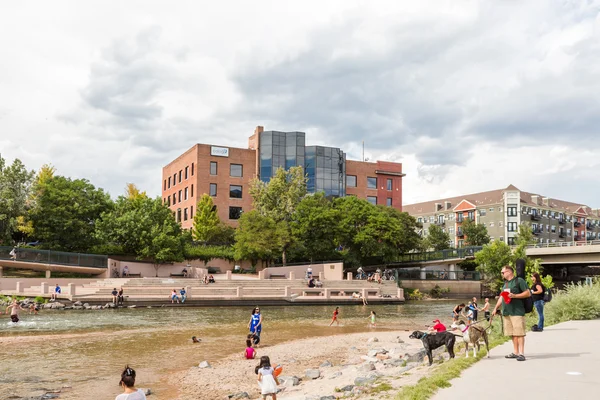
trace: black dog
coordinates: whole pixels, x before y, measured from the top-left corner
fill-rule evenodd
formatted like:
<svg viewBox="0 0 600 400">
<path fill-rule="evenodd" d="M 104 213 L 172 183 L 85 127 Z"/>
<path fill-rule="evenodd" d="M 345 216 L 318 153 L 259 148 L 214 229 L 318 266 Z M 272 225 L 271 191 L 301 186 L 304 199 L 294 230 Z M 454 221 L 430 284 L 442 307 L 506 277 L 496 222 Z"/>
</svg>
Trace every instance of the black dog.
<svg viewBox="0 0 600 400">
<path fill-rule="evenodd" d="M 433 361 L 432 351 L 444 345 L 451 358 L 455 358 L 454 349 L 453 350 L 456 339 L 456 336 L 450 332 L 447 331 L 434 333 L 426 333 L 419 331 L 414 331 L 408 338 L 415 339 L 421 339 L 423 343 L 424 348 L 427 354 L 430 366 L 432 365 Z"/>
</svg>

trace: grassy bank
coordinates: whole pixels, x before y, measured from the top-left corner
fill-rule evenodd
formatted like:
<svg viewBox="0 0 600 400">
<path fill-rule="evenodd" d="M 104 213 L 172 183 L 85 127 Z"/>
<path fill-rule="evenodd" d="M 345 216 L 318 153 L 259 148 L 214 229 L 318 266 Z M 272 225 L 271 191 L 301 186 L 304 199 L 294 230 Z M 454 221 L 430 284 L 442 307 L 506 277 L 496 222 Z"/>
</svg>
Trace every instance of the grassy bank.
<svg viewBox="0 0 600 400">
<path fill-rule="evenodd" d="M 595 278 L 592 285 L 567 285 L 564 290 L 558 292 L 550 303 L 546 304 L 544 313 L 545 319 L 545 327 L 555 324 L 572 320 L 586 320 L 600 318 L 600 280 Z M 439 389 L 451 386 L 450 380 L 459 377 L 461 372 L 486 356 L 486 352 L 480 352 L 476 358 L 465 358 L 463 352 L 459 358 L 456 348 L 457 358 L 443 363 L 435 368 L 428 377 L 423 378 L 415 385 L 405 387 L 396 395 L 395 400 L 426 400 L 433 396 Z M 490 350 L 510 339 L 502 335 L 500 319 L 495 319 L 490 336 Z M 537 323 L 537 316 L 534 312 L 527 316 L 527 327 Z"/>
</svg>

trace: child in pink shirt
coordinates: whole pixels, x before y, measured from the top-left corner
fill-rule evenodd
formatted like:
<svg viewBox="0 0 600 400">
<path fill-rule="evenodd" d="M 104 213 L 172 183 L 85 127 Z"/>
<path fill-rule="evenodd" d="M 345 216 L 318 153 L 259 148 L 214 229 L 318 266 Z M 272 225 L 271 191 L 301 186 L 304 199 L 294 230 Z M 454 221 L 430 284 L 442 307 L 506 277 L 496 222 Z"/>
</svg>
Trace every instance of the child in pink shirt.
<svg viewBox="0 0 600 400">
<path fill-rule="evenodd" d="M 254 359 L 256 356 L 256 350 L 252 347 L 252 343 L 250 339 L 247 339 L 246 342 L 247 347 L 244 352 L 244 357 L 247 359 Z"/>
</svg>

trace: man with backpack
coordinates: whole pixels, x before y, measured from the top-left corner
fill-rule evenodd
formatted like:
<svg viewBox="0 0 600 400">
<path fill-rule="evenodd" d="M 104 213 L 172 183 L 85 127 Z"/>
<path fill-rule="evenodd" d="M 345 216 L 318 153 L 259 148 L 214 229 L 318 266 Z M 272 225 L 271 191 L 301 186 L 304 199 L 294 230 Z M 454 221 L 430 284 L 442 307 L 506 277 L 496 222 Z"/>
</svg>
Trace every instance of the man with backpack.
<svg viewBox="0 0 600 400">
<path fill-rule="evenodd" d="M 492 314 L 494 316 L 499 307 L 502 306 L 503 326 L 505 335 L 513 337 L 512 338 L 514 352 L 506 356 L 506 358 L 517 359 L 517 361 L 525 361 L 524 350 L 525 337 L 526 333 L 525 322 L 525 315 L 526 311 L 524 303 L 524 299 L 530 297 L 531 293 L 524 279 L 515 276 L 513 267 L 507 265 L 502 268 L 501 273 L 505 282 L 503 288 L 503 294 L 500 296 Z"/>
</svg>

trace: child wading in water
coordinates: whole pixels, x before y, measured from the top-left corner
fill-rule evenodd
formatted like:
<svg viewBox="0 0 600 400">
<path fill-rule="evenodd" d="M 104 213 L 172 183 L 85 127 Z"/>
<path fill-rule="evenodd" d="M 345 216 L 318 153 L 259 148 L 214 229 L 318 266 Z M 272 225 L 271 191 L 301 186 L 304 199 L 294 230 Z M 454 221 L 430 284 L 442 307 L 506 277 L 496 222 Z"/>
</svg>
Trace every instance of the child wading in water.
<svg viewBox="0 0 600 400">
<path fill-rule="evenodd" d="M 260 363 L 255 369 L 255 371 L 258 375 L 258 382 L 261 392 L 263 400 L 266 400 L 267 396 L 271 396 L 272 400 L 277 400 L 276 394 L 277 392 L 277 386 L 279 383 L 277 379 L 274 375 L 274 370 L 271 366 L 270 360 L 268 356 L 262 356 L 260 359 Z"/>
<path fill-rule="evenodd" d="M 371 327 L 374 328 L 376 327 L 376 315 L 375 311 L 371 311 L 371 313 L 369 318 L 370 320 L 369 325 L 370 329 Z"/>
<path fill-rule="evenodd" d="M 339 307 L 336 307 L 333 313 L 332 321 L 331 322 L 329 326 L 333 326 L 332 325 L 335 321 L 339 327 L 339 322 L 338 318 L 339 312 Z"/>
</svg>

